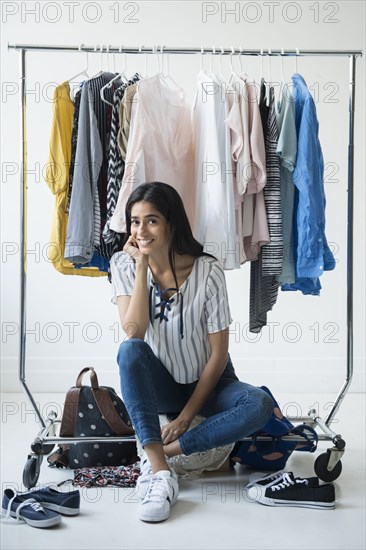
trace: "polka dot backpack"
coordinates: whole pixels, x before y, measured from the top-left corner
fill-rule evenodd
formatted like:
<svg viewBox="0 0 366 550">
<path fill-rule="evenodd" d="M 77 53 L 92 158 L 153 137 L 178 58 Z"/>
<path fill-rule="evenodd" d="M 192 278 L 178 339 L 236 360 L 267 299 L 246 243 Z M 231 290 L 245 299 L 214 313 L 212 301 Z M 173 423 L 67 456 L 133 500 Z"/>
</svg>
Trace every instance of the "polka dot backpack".
<svg viewBox="0 0 366 550">
<path fill-rule="evenodd" d="M 58 449 L 47 458 L 49 464 L 59 467 L 82 468 L 96 466 L 119 466 L 133 463 L 136 459 L 137 450 L 135 441 L 129 441 L 127 437 L 135 434 L 130 419 L 124 404 L 113 388 L 105 386 L 99 386 L 98 377 L 93 367 L 85 367 L 79 374 L 76 381 L 76 385 L 69 390 L 66 395 L 60 429 L 60 443 Z M 91 386 L 82 385 L 82 378 L 89 371 Z M 62 444 L 62 438 L 70 438 L 77 437 L 79 441 L 72 443 Z M 115 442 L 108 439 L 114 436 L 126 436 L 126 441 Z M 82 442 L 82 437 L 93 437 L 97 439 L 92 442 Z"/>
</svg>

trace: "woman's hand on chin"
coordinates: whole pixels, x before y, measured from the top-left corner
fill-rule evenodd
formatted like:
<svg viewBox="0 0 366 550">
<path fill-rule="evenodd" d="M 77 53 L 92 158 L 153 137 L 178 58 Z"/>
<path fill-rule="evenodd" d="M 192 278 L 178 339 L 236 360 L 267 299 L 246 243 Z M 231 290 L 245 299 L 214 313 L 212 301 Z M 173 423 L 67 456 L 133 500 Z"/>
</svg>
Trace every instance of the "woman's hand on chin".
<svg viewBox="0 0 366 550">
<path fill-rule="evenodd" d="M 148 262 L 149 256 L 145 254 L 142 253 L 139 248 L 137 240 L 131 235 L 127 241 L 123 248 L 124 253 L 125 252 L 137 263 L 146 264 L 144 265 L 148 266 Z"/>
</svg>

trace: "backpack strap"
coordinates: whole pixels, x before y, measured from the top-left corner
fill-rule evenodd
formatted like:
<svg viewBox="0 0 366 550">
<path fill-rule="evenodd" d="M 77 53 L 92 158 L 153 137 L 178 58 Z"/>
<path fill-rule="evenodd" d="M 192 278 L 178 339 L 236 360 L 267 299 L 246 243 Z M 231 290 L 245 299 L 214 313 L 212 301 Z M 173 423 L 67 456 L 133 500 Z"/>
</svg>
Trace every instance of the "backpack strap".
<svg viewBox="0 0 366 550">
<path fill-rule="evenodd" d="M 89 371 L 91 372 L 90 379 L 92 387 L 98 389 L 99 387 L 97 375 L 93 367 L 85 367 L 80 372 L 76 380 L 76 386 L 71 388 L 68 391 L 66 395 L 60 429 L 60 437 L 73 437 L 76 429 L 77 413 L 80 392 L 82 387 L 82 378 L 85 373 Z"/>
<path fill-rule="evenodd" d="M 67 392 L 65 400 L 60 429 L 60 437 L 73 437 L 75 433 L 76 428 L 77 412 L 78 405 L 81 388 L 73 387 Z"/>
<path fill-rule="evenodd" d="M 132 435 L 135 433 L 133 429 L 124 422 L 117 412 L 114 406 L 110 395 L 107 388 L 100 387 L 96 388 L 92 388 L 93 395 L 100 411 L 104 419 L 116 435 L 122 436 L 126 435 Z"/>
<path fill-rule="evenodd" d="M 319 437 L 315 429 L 310 426 L 306 424 L 303 424 L 296 426 L 291 430 L 290 435 L 299 435 L 305 439 L 306 443 L 302 444 L 299 441 L 299 447 L 296 446 L 294 450 L 301 451 L 314 452 L 317 448 L 318 441 Z"/>
<path fill-rule="evenodd" d="M 97 375 L 93 367 L 84 367 L 80 372 L 77 378 L 76 383 L 76 387 L 81 388 L 82 386 L 82 380 L 83 376 L 86 372 L 90 371 L 90 377 L 91 387 L 94 388 L 98 389 L 99 388 L 99 384 Z"/>
</svg>

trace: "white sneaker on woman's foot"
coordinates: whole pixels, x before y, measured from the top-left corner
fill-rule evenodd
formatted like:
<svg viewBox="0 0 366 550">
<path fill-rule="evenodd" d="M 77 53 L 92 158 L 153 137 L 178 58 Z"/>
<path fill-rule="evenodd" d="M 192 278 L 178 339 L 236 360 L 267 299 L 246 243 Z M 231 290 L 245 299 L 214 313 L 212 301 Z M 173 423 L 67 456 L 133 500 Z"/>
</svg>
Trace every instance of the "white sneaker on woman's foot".
<svg viewBox="0 0 366 550">
<path fill-rule="evenodd" d="M 174 471 L 166 470 L 161 470 L 152 476 L 148 489 L 144 498 L 140 505 L 138 516 L 140 520 L 148 522 L 159 522 L 168 519 L 170 512 L 170 508 L 177 502 L 179 491 L 179 487 L 177 475 Z"/>
</svg>

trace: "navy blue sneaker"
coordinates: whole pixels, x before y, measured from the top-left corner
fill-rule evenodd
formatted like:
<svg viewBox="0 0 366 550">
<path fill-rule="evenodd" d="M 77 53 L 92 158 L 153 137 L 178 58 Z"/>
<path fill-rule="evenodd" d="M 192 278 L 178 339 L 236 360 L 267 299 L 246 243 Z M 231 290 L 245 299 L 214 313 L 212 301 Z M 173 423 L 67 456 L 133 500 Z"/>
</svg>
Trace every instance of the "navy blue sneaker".
<svg viewBox="0 0 366 550">
<path fill-rule="evenodd" d="M 62 520 L 61 515 L 53 511 L 44 509 L 39 502 L 32 498 L 25 499 L 21 498 L 11 489 L 5 489 L 3 496 L 2 503 L 3 512 L 6 514 L 6 518 L 12 517 L 17 520 L 26 522 L 30 526 L 38 528 L 45 528 L 52 527 L 59 524 Z"/>
<path fill-rule="evenodd" d="M 31 498 L 37 501 L 45 508 L 67 516 L 74 516 L 79 514 L 80 510 L 80 494 L 79 490 L 75 490 L 66 492 L 59 491 L 49 486 L 45 486 L 38 489 L 33 489 L 27 492 L 18 492 L 17 494 L 22 500 Z"/>
</svg>

